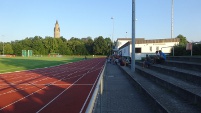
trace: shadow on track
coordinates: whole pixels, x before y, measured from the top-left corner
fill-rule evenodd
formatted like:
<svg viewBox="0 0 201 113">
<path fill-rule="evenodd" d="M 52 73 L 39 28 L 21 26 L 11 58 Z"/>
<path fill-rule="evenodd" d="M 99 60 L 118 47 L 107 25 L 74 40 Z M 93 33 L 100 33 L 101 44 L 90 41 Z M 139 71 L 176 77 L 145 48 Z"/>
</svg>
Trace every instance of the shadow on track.
<svg viewBox="0 0 201 113">
<path fill-rule="evenodd" d="M 23 67 L 26 69 L 30 69 L 29 65 L 34 64 L 32 65 L 38 64 L 37 66 L 43 66 L 47 64 L 57 65 L 59 66 L 56 66 L 47 68 L 42 68 L 38 69 L 19 72 L 0 74 L 0 97 L 1 101 L 0 108 L 0 112 L 4 112 L 11 113 L 15 112 L 16 113 L 21 112 L 19 113 L 27 112 L 31 113 L 32 112 L 36 112 L 40 109 L 60 93 L 66 89 L 77 80 L 82 77 L 84 73 L 88 73 L 90 69 L 90 71 L 96 70 L 96 68 L 91 69 L 93 68 L 91 66 L 101 66 L 105 63 L 105 59 L 97 60 L 99 59 L 84 60 L 77 62 L 73 63 L 65 64 L 67 62 L 59 61 L 48 61 L 29 59 L 24 60 L 25 59 L 20 59 L 19 58 L 17 62 L 21 62 L 28 63 L 30 64 Z M 17 59 L 7 59 L 3 61 L 1 61 L 2 63 L 10 65 L 10 63 Z M 82 91 L 83 93 L 85 89 L 79 89 L 81 92 L 76 92 L 75 96 L 76 94 L 79 98 Z M 16 66 L 20 65 L 20 63 L 13 63 L 12 65 Z M 93 85 L 91 84 L 86 84 L 87 87 Z M 8 104 L 3 104 L 3 100 L 4 101 Z M 72 107 L 73 109 L 72 105 L 67 105 Z M 13 78 L 8 78 L 11 76 Z M 87 83 L 86 79 L 84 80 Z M 59 65 L 57 64 L 61 64 L 63 65 Z M 89 81 L 91 81 L 90 79 L 89 77 Z"/>
</svg>

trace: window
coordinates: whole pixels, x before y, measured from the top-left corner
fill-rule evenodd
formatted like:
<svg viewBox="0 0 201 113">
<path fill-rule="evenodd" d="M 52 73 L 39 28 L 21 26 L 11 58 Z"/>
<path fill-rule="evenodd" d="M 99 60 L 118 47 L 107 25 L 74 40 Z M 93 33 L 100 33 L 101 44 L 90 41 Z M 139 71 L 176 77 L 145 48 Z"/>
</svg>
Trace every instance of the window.
<svg viewBox="0 0 201 113">
<path fill-rule="evenodd" d="M 150 52 L 152 52 L 152 46 L 150 46 Z"/>
<path fill-rule="evenodd" d="M 141 48 L 135 48 L 135 53 L 141 53 Z"/>
<path fill-rule="evenodd" d="M 157 46 L 156 49 L 156 51 L 159 51 L 159 46 Z"/>
</svg>

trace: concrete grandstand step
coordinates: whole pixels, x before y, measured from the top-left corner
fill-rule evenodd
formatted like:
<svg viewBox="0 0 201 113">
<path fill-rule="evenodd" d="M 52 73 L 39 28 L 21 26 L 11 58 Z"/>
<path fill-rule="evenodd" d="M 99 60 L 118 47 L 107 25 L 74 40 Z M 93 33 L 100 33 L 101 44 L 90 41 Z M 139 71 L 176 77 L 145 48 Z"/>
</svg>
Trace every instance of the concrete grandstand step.
<svg viewBox="0 0 201 113">
<path fill-rule="evenodd" d="M 166 88 L 170 91 L 173 92 L 179 96 L 183 98 L 193 104 L 201 105 L 201 87 L 199 86 L 194 85 L 183 81 L 177 78 L 171 77 L 173 76 L 168 75 L 168 73 L 163 73 L 165 74 L 159 73 L 151 69 L 143 68 L 140 66 L 136 65 L 136 71 L 141 75 L 145 77 Z"/>
<path fill-rule="evenodd" d="M 168 66 L 180 68 L 188 70 L 192 70 L 201 72 L 201 62 L 192 62 L 180 61 L 166 60 L 165 64 L 163 64 Z"/>
<path fill-rule="evenodd" d="M 133 74 L 129 68 L 124 66 L 120 68 L 125 72 L 133 79 L 135 83 L 147 97 L 149 97 L 152 102 L 152 104 L 157 110 L 157 112 L 162 113 L 200 113 L 201 111 L 195 106 L 189 103 L 181 98 L 177 96 L 175 96 L 175 94 L 170 91 L 165 89 L 161 86 L 152 81 L 147 77 L 144 77 L 137 73 L 136 73 L 137 71 L 142 70 L 142 71 L 149 70 L 136 65 L 136 72 L 134 72 Z"/>
<path fill-rule="evenodd" d="M 167 66 L 165 65 L 155 64 L 151 66 L 151 69 L 157 71 L 161 73 L 165 73 L 169 75 L 170 76 L 178 78 L 186 82 L 191 83 L 196 85 L 201 86 L 201 76 L 200 72 L 189 70 L 184 69 L 175 67 Z"/>
<path fill-rule="evenodd" d="M 201 56 L 171 56 L 167 57 L 167 60 L 182 61 L 189 62 L 194 62 L 199 63 L 197 62 L 201 63 Z"/>
</svg>

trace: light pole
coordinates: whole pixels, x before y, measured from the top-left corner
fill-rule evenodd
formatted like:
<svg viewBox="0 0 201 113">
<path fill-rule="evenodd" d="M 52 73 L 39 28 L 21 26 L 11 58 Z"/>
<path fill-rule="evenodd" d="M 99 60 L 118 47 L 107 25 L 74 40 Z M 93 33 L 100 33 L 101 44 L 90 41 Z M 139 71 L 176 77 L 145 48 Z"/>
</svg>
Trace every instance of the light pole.
<svg viewBox="0 0 201 113">
<path fill-rule="evenodd" d="M 174 34 L 173 33 L 174 28 L 173 24 L 174 18 L 174 0 L 172 0 L 172 4 L 171 7 L 172 5 L 171 12 L 171 37 L 172 39 Z"/>
<path fill-rule="evenodd" d="M 112 43 L 108 43 L 108 45 L 110 52 L 109 50 L 109 55 L 112 55 Z"/>
<path fill-rule="evenodd" d="M 114 18 L 112 16 L 111 18 L 113 21 L 113 27 L 112 36 L 112 40 L 113 42 L 114 30 Z"/>
<path fill-rule="evenodd" d="M 114 18 L 112 16 L 111 18 L 113 21 L 113 25 L 112 38 L 112 48 L 111 46 L 112 50 L 111 51 L 113 50 L 113 43 L 114 31 Z M 111 53 L 112 53 L 113 52 L 111 52 Z"/>
<path fill-rule="evenodd" d="M 134 72 L 135 72 L 135 20 L 136 22 L 135 15 L 135 0 L 132 0 L 132 52 L 131 65 L 131 71 Z"/>
</svg>

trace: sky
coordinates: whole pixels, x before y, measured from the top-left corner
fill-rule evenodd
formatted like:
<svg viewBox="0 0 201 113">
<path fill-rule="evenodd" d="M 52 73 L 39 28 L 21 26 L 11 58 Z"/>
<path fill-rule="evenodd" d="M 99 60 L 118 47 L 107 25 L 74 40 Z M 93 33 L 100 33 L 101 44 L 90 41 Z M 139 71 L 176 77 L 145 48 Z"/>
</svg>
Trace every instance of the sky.
<svg viewBox="0 0 201 113">
<path fill-rule="evenodd" d="M 85 38 L 89 36 L 93 38 L 93 39 L 102 35 L 104 38 L 109 37 L 114 41 L 118 38 L 132 38 L 132 0 L 0 0 L 0 42 L 8 42 L 18 40 L 22 40 L 28 37 L 40 36 L 44 38 L 48 36 L 54 37 L 54 33 L 53 30 L 57 19 L 60 27 L 60 35 L 69 40 L 72 37 L 81 38 Z M 171 38 L 171 6 L 172 0 L 135 0 L 135 15 L 136 19 L 135 24 L 135 38 L 158 39 Z M 201 41 L 201 0 L 174 0 L 174 23 L 173 38 L 176 37 L 180 34 L 184 36 L 189 42 Z"/>
</svg>

